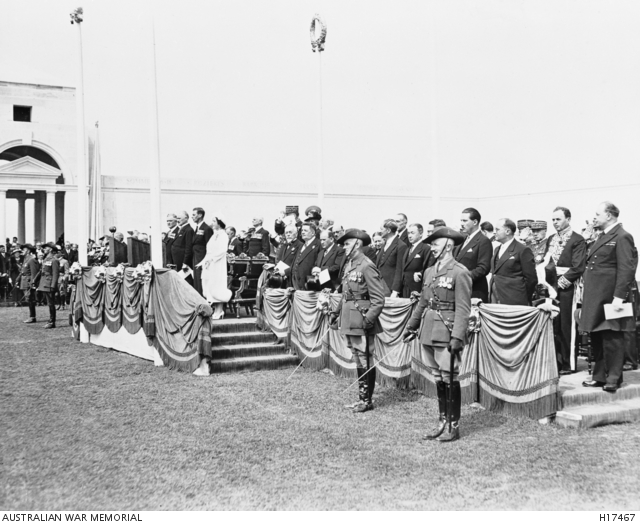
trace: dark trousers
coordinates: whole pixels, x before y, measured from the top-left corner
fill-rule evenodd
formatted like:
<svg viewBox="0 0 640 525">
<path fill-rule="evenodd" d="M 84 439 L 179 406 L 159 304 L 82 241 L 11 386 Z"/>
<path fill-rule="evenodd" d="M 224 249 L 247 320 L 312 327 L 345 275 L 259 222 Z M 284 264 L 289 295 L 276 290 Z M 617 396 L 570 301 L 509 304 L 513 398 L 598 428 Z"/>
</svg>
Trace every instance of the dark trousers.
<svg viewBox="0 0 640 525">
<path fill-rule="evenodd" d="M 55 290 L 50 292 L 45 292 L 45 294 L 49 310 L 49 322 L 55 324 L 56 320 L 56 309 L 55 298 L 56 294 Z"/>
<path fill-rule="evenodd" d="M 594 360 L 594 365 L 592 377 L 593 380 L 606 383 L 610 385 L 620 385 L 623 380 L 622 368 L 624 363 L 626 341 L 625 332 L 609 330 L 604 330 L 590 333 Z"/>
<path fill-rule="evenodd" d="M 193 286 L 198 293 L 202 296 L 203 295 L 202 282 L 201 276 L 202 274 L 202 267 L 198 268 L 194 267 L 193 272 Z"/>
<path fill-rule="evenodd" d="M 637 332 L 635 331 L 633 332 L 625 332 L 625 363 L 637 368 L 638 366 L 638 359 L 639 355 L 637 341 Z"/>
<path fill-rule="evenodd" d="M 30 287 L 29 292 L 28 298 L 29 312 L 29 316 L 34 319 L 36 318 L 36 293 L 37 295 L 36 289 Z"/>
<path fill-rule="evenodd" d="M 572 311 L 574 291 L 573 286 L 566 290 L 562 289 L 558 290 L 559 314 L 553 321 L 555 347 L 556 351 L 556 357 L 558 364 L 558 371 L 563 370 L 567 371 L 576 369 L 575 357 L 573 360 L 571 355 L 575 356 L 574 350 L 571 345 L 571 337 L 572 323 L 575 322 L 572 316 Z"/>
</svg>

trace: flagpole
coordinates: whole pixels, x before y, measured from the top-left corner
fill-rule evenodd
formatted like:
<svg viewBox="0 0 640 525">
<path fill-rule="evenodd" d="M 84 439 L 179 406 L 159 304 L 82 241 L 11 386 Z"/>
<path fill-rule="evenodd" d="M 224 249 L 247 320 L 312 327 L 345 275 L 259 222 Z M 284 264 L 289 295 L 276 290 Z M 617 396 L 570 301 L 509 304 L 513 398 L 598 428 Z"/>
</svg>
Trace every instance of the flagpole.
<svg viewBox="0 0 640 525">
<path fill-rule="evenodd" d="M 326 39 L 326 26 L 319 15 L 315 14 L 312 20 L 310 32 L 312 51 L 318 53 L 318 83 L 319 105 L 318 128 L 318 169 L 317 178 L 318 204 L 322 209 L 324 206 L 324 177 L 323 154 L 323 107 L 322 84 L 322 53 Z"/>
<path fill-rule="evenodd" d="M 430 72 L 431 82 L 430 105 L 431 120 L 430 124 L 431 168 L 431 214 L 433 218 L 440 218 L 440 185 L 438 169 L 437 121 L 437 49 L 435 16 L 433 12 L 430 18 L 430 38 L 431 42 Z"/>
<path fill-rule="evenodd" d="M 151 142 L 150 147 L 151 163 L 150 180 L 151 258 L 152 263 L 155 268 L 161 268 L 163 265 L 162 246 L 161 215 L 161 199 L 160 166 L 159 127 L 158 111 L 157 88 L 156 50 L 155 33 L 155 24 L 153 12 L 151 14 L 152 67 L 151 84 L 151 94 L 150 98 L 151 106 L 152 127 L 150 135 Z"/>
</svg>

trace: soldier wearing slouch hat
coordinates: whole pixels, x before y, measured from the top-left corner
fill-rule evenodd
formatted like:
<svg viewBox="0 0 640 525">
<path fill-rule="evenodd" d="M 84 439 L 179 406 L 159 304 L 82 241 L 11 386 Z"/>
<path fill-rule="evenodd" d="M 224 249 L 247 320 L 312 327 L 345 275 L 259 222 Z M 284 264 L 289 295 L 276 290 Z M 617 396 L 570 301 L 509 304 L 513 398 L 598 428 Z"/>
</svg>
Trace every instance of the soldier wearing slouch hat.
<svg viewBox="0 0 640 525">
<path fill-rule="evenodd" d="M 384 285 L 380 273 L 372 261 L 364 255 L 361 248 L 370 244 L 371 240 L 367 233 L 358 229 L 348 229 L 336 242 L 344 247 L 346 259 L 343 271 L 341 286 L 342 298 L 337 310 L 331 313 L 332 323 L 346 339 L 356 365 L 359 382 L 359 401 L 345 408 L 352 408 L 354 412 L 365 412 L 373 409 L 372 398 L 375 386 L 375 369 L 371 362 L 375 334 L 380 333 L 382 329 L 378 319 L 384 306 Z"/>
<path fill-rule="evenodd" d="M 54 254 L 59 251 L 59 247 L 53 243 L 49 242 L 43 246 L 45 256 L 43 260 L 39 284 L 37 290 L 44 293 L 46 297 L 50 315 L 49 320 L 45 327 L 47 329 L 55 328 L 56 319 L 55 296 L 58 284 L 59 274 L 59 263 Z"/>
<path fill-rule="evenodd" d="M 439 408 L 439 423 L 435 432 L 426 435 L 424 439 L 443 441 L 453 441 L 459 439 L 459 425 L 461 402 L 460 384 L 457 379 L 460 360 L 458 353 L 464 348 L 471 306 L 472 276 L 465 266 L 457 262 L 453 256 L 454 246 L 461 245 L 464 240 L 463 235 L 446 226 L 437 230 L 423 241 L 430 245 L 437 262 L 425 271 L 421 296 L 407 327 L 405 334 L 405 342 L 418 336 L 426 354 L 426 365 L 435 376 Z"/>
</svg>

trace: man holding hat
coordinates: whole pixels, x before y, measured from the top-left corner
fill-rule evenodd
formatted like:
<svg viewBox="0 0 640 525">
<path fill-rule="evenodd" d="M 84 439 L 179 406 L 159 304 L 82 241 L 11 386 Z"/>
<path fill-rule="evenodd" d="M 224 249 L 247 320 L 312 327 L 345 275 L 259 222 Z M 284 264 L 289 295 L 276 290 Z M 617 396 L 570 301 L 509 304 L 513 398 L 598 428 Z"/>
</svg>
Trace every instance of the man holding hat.
<svg viewBox="0 0 640 525">
<path fill-rule="evenodd" d="M 22 265 L 20 280 L 20 290 L 29 294 L 29 319 L 24 321 L 25 324 L 36 323 L 36 295 L 37 281 L 39 277 L 40 267 L 37 261 L 36 254 L 36 248 L 31 244 L 23 244 L 21 247 L 23 251 L 23 255 L 24 259 Z"/>
<path fill-rule="evenodd" d="M 384 306 L 384 287 L 382 278 L 376 266 L 362 253 L 362 247 L 370 245 L 371 239 L 367 233 L 358 229 L 348 229 L 336 242 L 344 247 L 346 261 L 344 267 L 341 286 L 342 298 L 335 312 L 331 312 L 331 325 L 336 327 L 345 338 L 353 356 L 359 380 L 359 401 L 345 408 L 352 408 L 355 413 L 373 410 L 372 398 L 375 386 L 375 369 L 370 361 L 374 345 L 374 336 L 382 331 L 378 318 Z"/>
<path fill-rule="evenodd" d="M 457 379 L 460 360 L 458 353 L 464 348 L 471 305 L 472 277 L 466 267 L 454 259 L 453 252 L 454 246 L 461 245 L 464 240 L 463 235 L 448 227 L 442 227 L 431 234 L 423 242 L 431 245 L 432 252 L 437 262 L 425 271 L 421 297 L 408 324 L 405 341 L 409 342 L 418 335 L 426 356 L 426 365 L 433 373 L 435 378 L 439 408 L 439 423 L 435 432 L 426 435 L 423 439 L 443 441 L 456 441 L 459 437 L 459 424 L 461 404 L 460 384 Z"/>
<path fill-rule="evenodd" d="M 55 255 L 59 250 L 55 243 L 49 242 L 43 246 L 44 256 L 43 260 L 39 285 L 37 290 L 44 293 L 46 297 L 50 315 L 48 323 L 45 325 L 45 329 L 50 329 L 55 328 L 56 317 L 55 296 L 58 284 L 59 272 L 59 262 Z"/>
</svg>

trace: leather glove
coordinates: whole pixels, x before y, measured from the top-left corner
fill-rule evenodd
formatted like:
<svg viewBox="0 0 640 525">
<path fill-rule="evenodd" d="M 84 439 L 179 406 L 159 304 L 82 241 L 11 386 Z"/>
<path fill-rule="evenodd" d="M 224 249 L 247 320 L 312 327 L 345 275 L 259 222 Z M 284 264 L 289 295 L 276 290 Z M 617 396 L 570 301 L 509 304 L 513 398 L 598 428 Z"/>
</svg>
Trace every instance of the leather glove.
<svg viewBox="0 0 640 525">
<path fill-rule="evenodd" d="M 329 315 L 329 324 L 331 325 L 335 325 L 337 322 L 339 316 L 338 315 L 336 312 L 330 312 Z"/>
<path fill-rule="evenodd" d="M 413 330 L 408 329 L 403 335 L 403 341 L 404 343 L 408 343 L 410 342 L 417 337 L 417 332 Z"/>
<path fill-rule="evenodd" d="M 365 317 L 363 322 L 365 330 L 369 330 L 374 327 L 374 322 Z"/>
<path fill-rule="evenodd" d="M 463 343 L 460 339 L 453 337 L 452 339 L 451 337 L 450 345 L 451 351 L 456 352 L 462 351 L 463 347 L 464 347 Z"/>
</svg>

